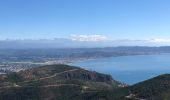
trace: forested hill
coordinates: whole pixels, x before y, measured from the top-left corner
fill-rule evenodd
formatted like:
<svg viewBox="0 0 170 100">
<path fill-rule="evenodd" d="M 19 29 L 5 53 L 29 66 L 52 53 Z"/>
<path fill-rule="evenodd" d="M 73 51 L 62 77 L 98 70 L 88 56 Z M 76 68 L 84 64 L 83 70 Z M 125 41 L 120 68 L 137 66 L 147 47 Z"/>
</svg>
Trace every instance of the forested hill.
<svg viewBox="0 0 170 100">
<path fill-rule="evenodd" d="M 122 86 L 124 85 L 120 83 L 117 81 L 113 80 L 111 76 L 91 71 L 86 70 L 76 67 L 64 65 L 50 65 L 46 66 L 43 66 L 22 71 L 16 73 L 12 73 L 1 75 L 0 76 L 0 100 L 76 100 L 73 98 L 75 98 L 81 94 L 87 93 L 91 93 L 106 90 L 111 90 Z"/>
<path fill-rule="evenodd" d="M 93 93 L 89 95 L 90 94 L 83 94 L 81 98 L 89 96 L 90 99 L 87 100 L 96 100 L 97 97 L 97 99 L 102 98 L 102 100 L 170 100 L 170 74 L 164 74 L 151 79 L 147 80 L 143 82 L 138 83 L 132 86 L 121 88 L 119 88 L 111 90 L 102 91 L 97 93 Z"/>
</svg>

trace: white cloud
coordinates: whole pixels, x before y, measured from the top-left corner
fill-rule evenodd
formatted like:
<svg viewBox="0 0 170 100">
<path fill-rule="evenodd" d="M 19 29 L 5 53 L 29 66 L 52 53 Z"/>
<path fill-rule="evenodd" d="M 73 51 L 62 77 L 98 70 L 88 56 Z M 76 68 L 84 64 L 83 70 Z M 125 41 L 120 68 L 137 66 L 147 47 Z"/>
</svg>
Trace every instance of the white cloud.
<svg viewBox="0 0 170 100">
<path fill-rule="evenodd" d="M 108 40 L 108 37 L 107 37 L 103 35 L 71 35 L 71 40 L 76 41 L 88 42 L 92 42 L 103 41 Z"/>
<path fill-rule="evenodd" d="M 157 38 L 153 39 L 151 39 L 151 42 L 158 43 L 170 43 L 170 39 Z"/>
</svg>

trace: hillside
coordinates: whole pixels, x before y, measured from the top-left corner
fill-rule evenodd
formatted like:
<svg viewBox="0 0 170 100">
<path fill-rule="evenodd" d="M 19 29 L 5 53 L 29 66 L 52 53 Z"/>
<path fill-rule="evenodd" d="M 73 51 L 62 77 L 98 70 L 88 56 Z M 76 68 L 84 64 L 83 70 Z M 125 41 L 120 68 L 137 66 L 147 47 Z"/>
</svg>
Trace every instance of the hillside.
<svg viewBox="0 0 170 100">
<path fill-rule="evenodd" d="M 165 74 L 139 83 L 132 86 L 126 86 L 112 79 L 111 75 L 107 75 L 91 71 L 86 70 L 76 67 L 64 65 L 47 65 L 49 66 L 44 66 L 38 67 L 15 73 L 11 73 L 2 75 L 0 75 L 0 100 L 170 100 L 170 74 Z"/>
<path fill-rule="evenodd" d="M 83 94 L 78 98 L 87 97 L 89 98 L 85 100 L 96 100 L 96 98 L 103 98 L 103 100 L 170 100 L 170 74 L 164 74 L 148 80 L 143 82 L 141 82 L 132 86 L 127 87 L 123 88 L 118 88 L 118 89 L 102 91 L 97 93 L 85 94 Z"/>
<path fill-rule="evenodd" d="M 47 66 L 44 66 L 30 69 L 16 73 L 12 73 L 6 74 L 0 76 L 0 100 L 68 100 L 73 99 L 82 94 L 87 93 L 93 93 L 105 90 L 111 90 L 119 87 L 123 85 L 118 82 L 114 80 L 113 80 L 111 76 L 91 71 L 89 71 L 76 67 L 64 65 L 51 65 Z"/>
<path fill-rule="evenodd" d="M 170 74 L 164 74 L 166 75 L 161 75 L 152 79 L 139 83 L 133 86 L 129 87 L 129 89 L 133 95 L 134 94 L 137 98 L 145 98 L 151 100 L 170 100 Z"/>
</svg>

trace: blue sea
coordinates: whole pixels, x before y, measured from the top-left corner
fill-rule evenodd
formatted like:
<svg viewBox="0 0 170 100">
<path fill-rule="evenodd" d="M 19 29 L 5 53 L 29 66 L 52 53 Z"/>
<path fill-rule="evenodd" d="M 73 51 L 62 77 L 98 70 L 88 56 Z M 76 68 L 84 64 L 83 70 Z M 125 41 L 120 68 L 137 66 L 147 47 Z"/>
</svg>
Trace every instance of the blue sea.
<svg viewBox="0 0 170 100">
<path fill-rule="evenodd" d="M 107 58 L 103 58 L 92 60 L 83 61 L 79 62 L 72 63 L 71 65 L 79 66 L 86 69 L 103 73 L 112 75 L 112 77 L 116 80 L 123 82 L 130 85 L 143 81 L 161 74 L 165 74 L 170 73 L 170 54 L 160 54 L 156 55 L 145 55 L 127 56 L 113 57 Z"/>
</svg>

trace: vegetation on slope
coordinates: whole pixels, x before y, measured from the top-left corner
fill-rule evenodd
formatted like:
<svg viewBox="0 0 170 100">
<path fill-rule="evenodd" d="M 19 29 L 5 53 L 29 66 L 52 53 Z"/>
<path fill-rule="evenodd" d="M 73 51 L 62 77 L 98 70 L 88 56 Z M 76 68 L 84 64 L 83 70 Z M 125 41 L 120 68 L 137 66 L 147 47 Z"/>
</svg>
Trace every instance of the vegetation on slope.
<svg viewBox="0 0 170 100">
<path fill-rule="evenodd" d="M 139 83 L 132 86 L 122 88 L 118 88 L 113 90 L 108 90 L 95 93 L 85 94 L 83 94 L 78 98 L 87 97 L 89 98 L 85 100 L 96 100 L 96 98 L 103 98 L 103 100 L 170 100 L 170 74 L 164 74 L 146 81 L 142 82 Z"/>
<path fill-rule="evenodd" d="M 165 74 L 137 84 L 136 84 L 132 86 L 121 87 L 124 86 L 124 85 L 112 79 L 111 75 L 107 75 L 91 71 L 86 70 L 76 67 L 64 65 L 51 65 L 47 66 L 44 66 L 31 69 L 25 71 L 21 71 L 17 73 L 12 73 L 8 74 L 0 75 L 0 100 L 170 100 L 170 74 Z"/>
<path fill-rule="evenodd" d="M 105 90 L 111 90 L 117 88 L 122 85 L 120 83 L 112 79 L 113 78 L 109 75 L 102 74 L 95 72 L 89 71 L 76 67 L 64 65 L 47 65 L 49 66 L 44 66 L 31 69 L 25 71 L 21 71 L 17 73 L 13 73 L 1 75 L 0 78 L 1 82 L 0 83 L 1 87 L 0 88 L 0 99 L 5 100 L 68 100 L 72 99 L 73 100 L 78 97 L 82 94 L 87 93 L 93 93 Z"/>
</svg>

